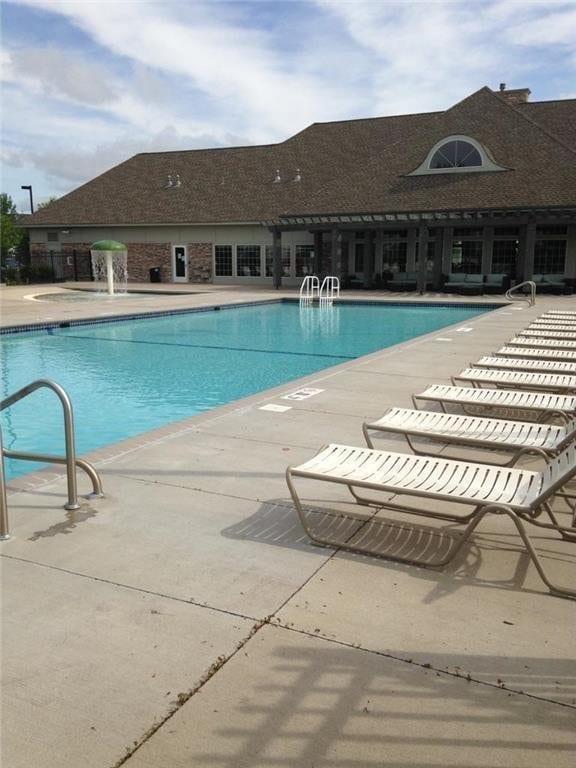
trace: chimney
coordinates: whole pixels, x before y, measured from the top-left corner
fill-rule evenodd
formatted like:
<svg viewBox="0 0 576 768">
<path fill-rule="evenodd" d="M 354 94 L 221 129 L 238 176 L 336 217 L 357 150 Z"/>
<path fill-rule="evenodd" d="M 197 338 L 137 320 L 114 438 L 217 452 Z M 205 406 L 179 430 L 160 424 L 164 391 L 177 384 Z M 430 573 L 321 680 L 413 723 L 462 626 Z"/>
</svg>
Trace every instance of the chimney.
<svg viewBox="0 0 576 768">
<path fill-rule="evenodd" d="M 531 92 L 529 88 L 513 89 L 507 89 L 505 83 L 500 83 L 498 94 L 503 99 L 509 104 L 513 106 L 519 104 L 528 102 Z"/>
</svg>

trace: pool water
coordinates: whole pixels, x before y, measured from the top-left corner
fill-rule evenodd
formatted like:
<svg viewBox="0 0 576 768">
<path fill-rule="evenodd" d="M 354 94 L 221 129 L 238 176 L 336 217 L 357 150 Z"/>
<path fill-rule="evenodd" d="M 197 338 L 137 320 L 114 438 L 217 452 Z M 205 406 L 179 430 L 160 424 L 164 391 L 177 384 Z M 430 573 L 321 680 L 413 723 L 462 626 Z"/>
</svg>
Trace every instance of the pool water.
<svg viewBox="0 0 576 768">
<path fill-rule="evenodd" d="M 435 330 L 451 324 L 463 322 L 495 307 L 417 306 L 343 304 L 329 308 L 310 307 L 301 309 L 295 302 L 261 305 L 95 324 L 6 335 L 2 336 L 2 398 L 38 378 L 52 378 L 68 391 L 74 407 L 78 455 L 161 426 Z M 64 453 L 64 443 L 61 406 L 53 392 L 38 391 L 0 414 L 5 447 L 15 450 L 55 453 Z M 39 468 L 40 464 L 6 460 L 7 477 L 14 477 Z"/>
</svg>

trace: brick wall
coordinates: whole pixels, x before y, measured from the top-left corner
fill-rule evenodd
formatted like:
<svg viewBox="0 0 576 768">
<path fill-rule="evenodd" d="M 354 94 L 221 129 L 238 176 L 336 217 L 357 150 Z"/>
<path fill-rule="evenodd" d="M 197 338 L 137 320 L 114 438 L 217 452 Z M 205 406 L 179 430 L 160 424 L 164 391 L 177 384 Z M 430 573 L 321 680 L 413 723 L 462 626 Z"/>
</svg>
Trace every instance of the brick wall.
<svg viewBox="0 0 576 768">
<path fill-rule="evenodd" d="M 172 282 L 173 278 L 172 271 L 171 247 L 169 243 L 156 244 L 152 243 L 127 243 L 128 251 L 127 263 L 128 271 L 128 277 L 130 282 L 150 282 L 149 270 L 154 267 L 160 267 L 161 271 L 161 282 Z"/>
<path fill-rule="evenodd" d="M 188 253 L 189 281 L 193 283 L 206 283 L 212 281 L 212 243 L 190 243 L 188 246 Z"/>
</svg>

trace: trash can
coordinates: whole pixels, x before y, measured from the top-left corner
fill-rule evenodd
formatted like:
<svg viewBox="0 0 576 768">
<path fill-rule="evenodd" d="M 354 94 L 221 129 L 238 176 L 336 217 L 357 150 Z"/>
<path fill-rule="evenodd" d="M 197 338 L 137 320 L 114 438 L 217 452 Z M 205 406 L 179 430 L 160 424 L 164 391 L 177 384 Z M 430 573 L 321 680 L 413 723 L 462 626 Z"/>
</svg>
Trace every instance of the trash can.
<svg viewBox="0 0 576 768">
<path fill-rule="evenodd" d="M 154 267 L 149 270 L 150 282 L 153 283 L 160 283 L 161 281 L 161 274 L 160 267 Z"/>
</svg>

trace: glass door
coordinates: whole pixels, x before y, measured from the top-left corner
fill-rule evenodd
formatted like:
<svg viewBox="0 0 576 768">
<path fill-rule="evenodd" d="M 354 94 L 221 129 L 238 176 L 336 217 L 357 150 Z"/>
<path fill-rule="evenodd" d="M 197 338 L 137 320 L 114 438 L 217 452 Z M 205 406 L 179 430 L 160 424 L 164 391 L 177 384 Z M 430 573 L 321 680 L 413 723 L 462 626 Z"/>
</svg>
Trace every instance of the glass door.
<svg viewBox="0 0 576 768">
<path fill-rule="evenodd" d="M 187 246 L 173 246 L 173 262 L 172 266 L 173 282 L 188 282 L 188 271 L 187 250 Z"/>
</svg>

